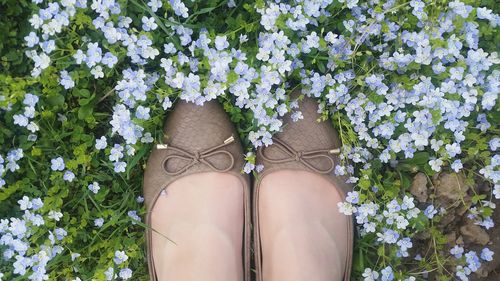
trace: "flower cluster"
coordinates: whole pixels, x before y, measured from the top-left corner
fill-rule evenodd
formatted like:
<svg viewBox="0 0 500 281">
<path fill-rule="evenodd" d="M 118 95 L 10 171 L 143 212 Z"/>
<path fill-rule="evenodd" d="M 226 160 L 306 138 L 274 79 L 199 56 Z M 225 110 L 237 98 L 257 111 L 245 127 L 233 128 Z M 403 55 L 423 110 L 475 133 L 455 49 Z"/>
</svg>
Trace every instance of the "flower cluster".
<svg viewBox="0 0 500 281">
<path fill-rule="evenodd" d="M 0 154 L 0 189 L 4 187 L 6 183 L 3 177 L 8 171 L 10 172 L 14 172 L 20 168 L 19 164 L 17 162 L 22 159 L 24 155 L 22 149 L 18 148 L 19 149 L 12 150 L 8 152 L 5 160 Z"/>
<path fill-rule="evenodd" d="M 48 276 L 47 271 L 49 262 L 65 250 L 60 243 L 68 233 L 62 228 L 56 228 L 49 230 L 44 243 L 39 247 L 37 251 L 33 251 L 30 239 L 33 235 L 39 235 L 38 227 L 46 224 L 47 220 L 59 221 L 62 216 L 60 212 L 53 211 L 48 214 L 43 213 L 43 208 L 44 204 L 40 198 L 35 198 L 31 199 L 25 196 L 18 202 L 19 208 L 24 212 L 20 218 L 0 219 L 0 245 L 5 247 L 2 258 L 7 261 L 12 261 L 13 270 L 12 274 L 25 275 L 30 280 L 37 281 L 48 280 Z"/>
<path fill-rule="evenodd" d="M 36 112 L 35 107 L 39 100 L 39 97 L 31 93 L 27 93 L 24 98 L 23 105 L 25 106 L 23 114 L 15 114 L 13 117 L 13 123 L 19 126 L 24 127 L 29 130 L 32 134 L 28 135 L 29 140 L 34 141 L 38 138 L 34 133 L 38 131 L 39 129 L 38 125 L 31 120 L 35 117 Z"/>
<path fill-rule="evenodd" d="M 382 211 L 380 206 L 374 202 L 368 201 L 360 204 L 359 194 L 356 190 L 347 194 L 346 202 L 338 203 L 340 212 L 349 215 L 354 214 L 356 222 L 360 227 L 360 235 L 365 236 L 373 232 L 376 237 L 376 244 L 394 245 L 397 249 L 395 254 L 399 257 L 409 257 L 408 249 L 412 248 L 413 244 L 410 237 L 405 237 L 400 234 L 409 229 L 410 223 L 414 224 L 417 219 L 420 219 L 419 215 L 422 212 L 416 206 L 413 198 L 405 195 L 400 203 L 397 199 L 391 200 Z"/>
<path fill-rule="evenodd" d="M 454 256 L 457 259 L 462 259 L 465 263 L 465 265 L 456 265 L 456 275 L 460 280 L 464 281 L 469 280 L 468 277 L 472 272 L 478 271 L 481 265 L 481 261 L 488 262 L 493 260 L 494 253 L 488 248 L 483 248 L 479 256 L 475 251 L 468 251 L 466 254 L 463 247 L 456 245 L 450 250 L 450 254 Z"/>
</svg>

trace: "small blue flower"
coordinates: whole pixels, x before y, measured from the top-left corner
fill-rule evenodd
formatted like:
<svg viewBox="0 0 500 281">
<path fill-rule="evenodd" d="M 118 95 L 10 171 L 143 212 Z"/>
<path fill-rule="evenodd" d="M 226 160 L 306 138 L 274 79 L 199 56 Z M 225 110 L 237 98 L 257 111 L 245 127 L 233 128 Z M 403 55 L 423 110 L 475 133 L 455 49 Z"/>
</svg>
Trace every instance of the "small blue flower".
<svg viewBox="0 0 500 281">
<path fill-rule="evenodd" d="M 382 281 L 390 281 L 394 280 L 394 274 L 392 268 L 389 266 L 381 270 L 381 275 L 382 273 L 381 280 Z"/>
<path fill-rule="evenodd" d="M 137 107 L 136 112 L 135 114 L 138 119 L 146 120 L 150 119 L 150 108 L 149 108 L 141 105 Z"/>
<path fill-rule="evenodd" d="M 455 172 L 459 172 L 463 167 L 463 165 L 460 159 L 455 160 L 451 165 L 451 167 Z"/>
<path fill-rule="evenodd" d="M 102 59 L 101 62 L 109 68 L 111 68 L 118 62 L 118 58 L 116 56 L 109 52 L 107 52 Z"/>
<path fill-rule="evenodd" d="M 51 162 L 51 169 L 54 171 L 61 171 L 65 169 L 65 165 L 64 161 L 62 157 L 57 157 L 59 158 L 52 159 Z"/>
<path fill-rule="evenodd" d="M 117 173 L 125 172 L 126 170 L 126 163 L 122 161 L 119 161 L 114 163 L 114 171 Z"/>
<path fill-rule="evenodd" d="M 114 259 L 113 259 L 116 264 L 119 265 L 124 262 L 128 260 L 128 257 L 124 251 L 115 251 Z"/>
<path fill-rule="evenodd" d="M 462 257 L 462 256 L 464 252 L 464 248 L 457 245 L 456 245 L 451 249 L 450 250 L 450 255 L 451 253 L 454 257 L 458 259 L 458 258 Z"/>
<path fill-rule="evenodd" d="M 492 139 L 489 142 L 489 146 L 491 150 L 492 151 L 496 151 L 500 146 L 500 138 L 497 137 Z"/>
<path fill-rule="evenodd" d="M 132 270 L 129 268 L 125 268 L 121 269 L 119 273 L 119 277 L 123 279 L 124 280 L 130 279 L 132 276 Z"/>
<path fill-rule="evenodd" d="M 471 273 L 471 271 L 468 267 L 464 267 L 459 265 L 459 266 L 456 267 L 456 276 L 462 281 L 469 281 L 468 277 Z"/>
<path fill-rule="evenodd" d="M 101 138 L 100 139 L 96 139 L 96 141 L 95 148 L 99 150 L 102 150 L 106 148 L 107 146 L 107 140 L 105 136 L 101 136 Z"/>
<path fill-rule="evenodd" d="M 54 232 L 55 232 L 56 237 L 58 240 L 62 240 L 63 238 L 67 236 L 67 232 L 62 228 L 56 228 Z"/>
<path fill-rule="evenodd" d="M 142 19 L 142 23 L 143 23 L 142 27 L 144 31 L 150 31 L 155 30 L 158 26 L 155 21 L 154 17 L 149 18 L 145 16 L 143 16 Z"/>
<path fill-rule="evenodd" d="M 157 12 L 158 9 L 162 7 L 162 5 L 163 5 L 161 0 L 150 0 L 147 4 L 147 5 L 152 8 L 150 9 L 154 12 Z"/>
<path fill-rule="evenodd" d="M 429 205 L 424 211 L 424 214 L 430 219 L 432 219 L 437 213 L 438 212 L 433 205 Z"/>
<path fill-rule="evenodd" d="M 39 100 L 39 97 L 30 93 L 27 93 L 24 97 L 23 104 L 30 107 L 35 107 Z"/>
<path fill-rule="evenodd" d="M 75 175 L 72 171 L 68 170 L 64 173 L 63 178 L 64 180 L 70 182 L 74 181 Z"/>
<path fill-rule="evenodd" d="M 98 228 L 102 227 L 103 223 L 104 223 L 104 219 L 102 218 L 98 218 L 94 220 L 94 226 L 98 227 Z"/>
<path fill-rule="evenodd" d="M 68 73 L 66 70 L 64 70 L 60 72 L 60 85 L 61 85 L 66 89 L 70 89 L 74 87 L 75 85 L 75 83 L 72 78 Z"/>
<path fill-rule="evenodd" d="M 346 201 L 353 204 L 357 204 L 359 201 L 359 194 L 357 191 L 348 192 L 348 193 L 346 197 Z"/>
<path fill-rule="evenodd" d="M 225 49 L 229 47 L 229 43 L 226 36 L 217 36 L 215 39 L 215 45 L 216 49 L 220 51 Z"/>
<path fill-rule="evenodd" d="M 94 193 L 95 194 L 97 194 L 100 189 L 100 187 L 98 183 L 97 182 L 93 182 L 93 183 L 88 185 L 88 189 Z"/>
<path fill-rule="evenodd" d="M 475 251 L 470 251 L 465 254 L 467 265 L 467 267 L 473 272 L 475 272 L 480 268 L 481 264 L 480 260 Z"/>
<path fill-rule="evenodd" d="M 488 248 L 484 248 L 481 252 L 481 259 L 485 260 L 486 261 L 492 261 L 493 259 L 494 252 L 492 251 Z"/>
<path fill-rule="evenodd" d="M 109 159 L 111 161 L 117 162 L 118 161 L 124 156 L 123 154 L 123 150 L 124 150 L 123 146 L 119 145 L 120 144 L 115 144 L 113 148 L 112 148 L 110 152 Z"/>
</svg>

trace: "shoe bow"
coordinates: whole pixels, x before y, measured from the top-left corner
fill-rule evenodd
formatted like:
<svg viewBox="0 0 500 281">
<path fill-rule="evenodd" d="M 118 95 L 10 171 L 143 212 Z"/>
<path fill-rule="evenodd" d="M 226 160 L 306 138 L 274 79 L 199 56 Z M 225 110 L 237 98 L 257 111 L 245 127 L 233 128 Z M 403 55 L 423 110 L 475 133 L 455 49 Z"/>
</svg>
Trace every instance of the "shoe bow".
<svg viewBox="0 0 500 281">
<path fill-rule="evenodd" d="M 180 148 L 169 145 L 161 144 L 157 144 L 157 149 L 167 149 L 171 150 L 176 153 L 169 155 L 164 159 L 162 164 L 165 171 L 168 175 L 175 176 L 183 173 L 193 166 L 197 164 L 201 163 L 209 167 L 214 171 L 219 172 L 226 172 L 232 169 L 235 161 L 233 156 L 228 150 L 220 149 L 234 142 L 234 137 L 232 136 L 225 140 L 222 144 L 214 146 L 203 151 L 198 151 L 190 152 Z M 229 159 L 229 165 L 225 168 L 219 168 L 212 164 L 208 159 L 216 155 L 226 155 Z M 169 170 L 167 165 L 168 161 L 177 160 L 183 160 L 188 163 L 176 171 Z"/>
<path fill-rule="evenodd" d="M 286 158 L 277 159 L 269 157 L 265 153 L 266 148 L 261 146 L 260 150 L 262 158 L 267 161 L 274 164 L 278 164 L 295 161 L 299 162 L 313 171 L 318 173 L 325 174 L 329 173 L 334 170 L 335 163 L 330 154 L 340 154 L 340 148 L 332 149 L 327 149 L 304 151 L 297 151 L 283 141 L 273 136 L 273 142 L 272 146 L 276 147 L 286 154 Z M 326 169 L 322 168 L 316 167 L 309 162 L 312 160 L 318 160 L 323 158 L 328 160 L 329 165 Z"/>
</svg>

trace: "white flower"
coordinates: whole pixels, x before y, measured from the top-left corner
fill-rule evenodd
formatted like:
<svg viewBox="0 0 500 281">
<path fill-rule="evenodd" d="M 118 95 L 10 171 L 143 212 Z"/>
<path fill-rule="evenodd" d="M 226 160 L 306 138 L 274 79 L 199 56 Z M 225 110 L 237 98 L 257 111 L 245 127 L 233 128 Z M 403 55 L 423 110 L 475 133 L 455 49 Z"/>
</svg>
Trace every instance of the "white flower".
<svg viewBox="0 0 500 281">
<path fill-rule="evenodd" d="M 460 159 L 458 159 L 454 161 L 451 165 L 451 167 L 454 171 L 458 173 L 463 167 L 463 165 Z"/>
<path fill-rule="evenodd" d="M 119 145 L 120 144 L 115 144 L 113 148 L 112 148 L 110 152 L 109 159 L 111 161 L 117 162 L 118 161 L 124 156 L 123 154 L 123 150 L 124 150 L 123 146 Z"/>
<path fill-rule="evenodd" d="M 81 256 L 79 253 L 72 253 L 71 256 L 71 260 L 74 261 L 76 261 L 74 260 Z"/>
<path fill-rule="evenodd" d="M 154 12 L 157 12 L 158 9 L 162 7 L 162 1 L 158 0 L 151 0 L 146 4 L 152 8 L 150 9 Z"/>
<path fill-rule="evenodd" d="M 150 108 L 139 105 L 136 110 L 136 114 L 135 114 L 138 119 L 146 120 L 150 119 Z"/>
<path fill-rule="evenodd" d="M 65 239 L 63 238 L 67 236 L 67 234 L 66 230 L 62 229 L 64 228 L 56 228 L 54 232 L 56 236 L 57 239 L 60 240 Z"/>
<path fill-rule="evenodd" d="M 242 44 L 248 41 L 248 36 L 244 34 L 240 34 L 239 40 L 240 42 L 240 44 Z"/>
<path fill-rule="evenodd" d="M 176 49 L 174 44 L 172 43 L 166 43 L 168 44 L 164 44 L 164 52 L 167 54 L 175 54 L 177 50 Z"/>
<path fill-rule="evenodd" d="M 14 122 L 13 123 L 22 127 L 24 127 L 28 126 L 29 120 L 26 116 L 18 114 L 17 114 L 13 116 L 14 120 Z"/>
<path fill-rule="evenodd" d="M 136 224 L 136 222 L 140 222 L 141 220 L 141 218 L 137 215 L 137 211 L 130 211 L 127 213 L 128 215 L 132 220 L 132 224 Z"/>
<path fill-rule="evenodd" d="M 356 191 L 351 191 L 353 192 L 348 192 L 346 197 L 346 201 L 352 204 L 357 204 L 359 201 L 359 193 Z"/>
<path fill-rule="evenodd" d="M 440 172 L 441 170 L 441 166 L 443 165 L 443 161 L 442 160 L 438 158 L 439 159 L 434 159 L 429 161 L 429 165 L 431 166 L 432 170 L 434 170 L 436 172 Z"/>
<path fill-rule="evenodd" d="M 31 200 L 33 210 L 37 210 L 43 207 L 43 201 L 39 198 L 34 198 L 33 200 L 32 198 L 32 202 Z"/>
<path fill-rule="evenodd" d="M 464 251 L 463 247 L 461 247 L 457 245 L 456 245 L 451 249 L 450 250 L 450 254 L 451 254 L 457 258 L 457 259 L 461 257 L 463 255 Z"/>
<path fill-rule="evenodd" d="M 94 225 L 99 228 L 102 227 L 103 223 L 104 223 L 104 219 L 102 218 L 98 218 L 94 220 Z"/>
<path fill-rule="evenodd" d="M 101 138 L 97 139 L 96 140 L 95 148 L 98 150 L 102 150 L 106 148 L 107 146 L 107 140 L 105 136 L 101 136 Z"/>
<path fill-rule="evenodd" d="M 339 212 L 346 215 L 352 215 L 355 211 L 356 213 L 356 208 L 350 203 L 346 202 L 338 202 L 337 205 L 339 209 Z"/>
<path fill-rule="evenodd" d="M 115 251 L 114 262 L 118 265 L 128 260 L 128 257 L 124 251 Z"/>
<path fill-rule="evenodd" d="M 114 171 L 117 173 L 121 173 L 126 171 L 126 167 L 127 165 L 126 163 L 122 161 L 119 161 L 114 163 Z"/>
<path fill-rule="evenodd" d="M 229 45 L 229 42 L 227 41 L 227 37 L 225 36 L 217 36 L 215 39 L 215 46 L 218 51 L 226 49 Z"/>
<path fill-rule="evenodd" d="M 493 259 L 494 252 L 492 251 L 488 248 L 483 248 L 480 255 L 482 260 L 488 261 L 492 261 Z"/>
<path fill-rule="evenodd" d="M 90 72 L 91 72 L 91 74 L 95 77 L 93 78 L 99 79 L 97 78 L 102 78 L 104 77 L 104 73 L 102 67 L 100 65 L 96 65 L 98 66 L 93 67 Z"/>
<path fill-rule="evenodd" d="M 64 70 L 60 72 L 60 85 L 61 85 L 66 89 L 70 89 L 74 87 L 75 85 L 75 83 L 72 78 L 66 70 Z"/>
<path fill-rule="evenodd" d="M 47 68 L 50 64 L 51 60 L 49 56 L 48 56 L 44 53 L 43 53 L 39 55 L 35 55 L 33 58 L 35 64 L 35 68 L 43 69 Z"/>
<path fill-rule="evenodd" d="M 68 170 L 64 172 L 63 178 L 65 181 L 72 182 L 74 180 L 75 176 L 75 175 L 72 171 Z"/>
<path fill-rule="evenodd" d="M 116 279 L 116 274 L 114 274 L 114 270 L 113 267 L 109 267 L 104 273 L 107 281 L 108 280 L 109 281 L 114 279 L 115 277 Z"/>
<path fill-rule="evenodd" d="M 81 50 L 79 48 L 73 56 L 73 58 L 75 58 L 77 64 L 81 64 L 86 58 L 86 56 L 84 52 Z"/>
<path fill-rule="evenodd" d="M 32 208 L 32 204 L 30 199 L 26 196 L 22 196 L 24 197 L 22 199 L 17 201 L 19 205 L 21 210 L 27 210 Z"/>
<path fill-rule="evenodd" d="M 132 270 L 128 268 L 124 268 L 120 270 L 119 275 L 123 280 L 126 280 L 131 278 L 132 276 Z"/>
<path fill-rule="evenodd" d="M 145 16 L 143 16 L 142 19 L 142 23 L 143 23 L 142 27 L 144 31 L 150 31 L 155 30 L 158 26 L 155 22 L 155 21 L 154 17 L 149 18 Z"/>
<path fill-rule="evenodd" d="M 28 36 L 24 37 L 24 39 L 27 45 L 27 47 L 31 48 L 38 44 L 39 40 L 39 39 L 35 32 L 30 32 Z"/>
<path fill-rule="evenodd" d="M 93 182 L 93 183 L 88 185 L 88 189 L 94 193 L 95 194 L 97 194 L 100 189 L 100 187 L 98 183 L 97 182 Z"/>
<path fill-rule="evenodd" d="M 51 210 L 48 215 L 49 218 L 55 220 L 55 221 L 59 221 L 63 216 L 64 215 L 60 212 Z"/>
<path fill-rule="evenodd" d="M 379 277 L 379 273 L 377 271 L 373 271 L 373 270 L 369 268 L 365 268 L 365 269 L 362 275 L 364 277 L 364 281 L 377 281 Z"/>
<path fill-rule="evenodd" d="M 23 104 L 30 107 L 35 107 L 39 100 L 39 97 L 30 93 L 27 93 L 24 97 Z"/>
<path fill-rule="evenodd" d="M 296 111 L 291 114 L 291 119 L 294 121 L 292 122 L 297 122 L 298 120 L 303 119 L 303 116 L 301 111 Z"/>
<path fill-rule="evenodd" d="M 493 193 L 495 197 L 495 199 L 500 199 L 500 184 L 495 184 L 493 189 Z"/>
<path fill-rule="evenodd" d="M 57 157 L 59 158 L 52 159 L 51 162 L 51 169 L 54 171 L 61 171 L 65 169 L 65 165 L 64 161 L 62 157 Z"/>
</svg>

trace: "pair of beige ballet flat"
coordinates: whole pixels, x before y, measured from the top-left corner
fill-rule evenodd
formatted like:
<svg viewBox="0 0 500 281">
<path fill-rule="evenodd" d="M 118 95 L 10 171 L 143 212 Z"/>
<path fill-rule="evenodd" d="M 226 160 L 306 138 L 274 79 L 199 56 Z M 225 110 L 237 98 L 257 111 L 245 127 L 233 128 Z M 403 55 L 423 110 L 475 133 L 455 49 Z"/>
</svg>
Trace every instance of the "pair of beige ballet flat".
<svg viewBox="0 0 500 281">
<path fill-rule="evenodd" d="M 175 180 L 191 174 L 213 171 L 232 174 L 239 178 L 244 188 L 244 224 L 243 262 L 245 281 L 250 281 L 251 227 L 250 207 L 251 203 L 250 190 L 250 176 L 241 172 L 244 165 L 244 153 L 236 131 L 228 116 L 217 101 L 206 102 L 202 107 L 181 101 L 170 114 L 164 126 L 165 137 L 164 144 L 158 144 L 152 151 L 145 171 L 143 188 L 147 212 L 146 216 L 147 232 L 147 254 L 150 277 L 152 281 L 157 281 L 151 247 L 152 242 L 151 211 L 162 190 Z M 264 169 L 255 180 L 253 198 L 253 206 L 258 206 L 260 183 L 265 176 L 275 171 L 286 169 L 310 171 L 321 175 L 332 183 L 344 197 L 351 186 L 345 183 L 345 178 L 333 175 L 334 164 L 339 161 L 338 154 L 341 143 L 337 133 L 327 122 L 318 122 L 317 104 L 313 99 L 305 97 L 299 104 L 299 109 L 303 115 L 303 119 L 293 123 L 289 116 L 285 116 L 285 129 L 273 138 L 273 144 L 267 147 L 261 147 L 257 152 L 257 164 L 264 164 Z M 260 242 L 258 207 L 255 207 L 253 212 L 255 257 L 257 280 L 262 281 L 262 260 Z M 343 281 L 350 280 L 353 234 L 352 220 L 349 219 L 345 230 L 348 234 L 347 257 Z"/>
</svg>

